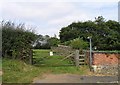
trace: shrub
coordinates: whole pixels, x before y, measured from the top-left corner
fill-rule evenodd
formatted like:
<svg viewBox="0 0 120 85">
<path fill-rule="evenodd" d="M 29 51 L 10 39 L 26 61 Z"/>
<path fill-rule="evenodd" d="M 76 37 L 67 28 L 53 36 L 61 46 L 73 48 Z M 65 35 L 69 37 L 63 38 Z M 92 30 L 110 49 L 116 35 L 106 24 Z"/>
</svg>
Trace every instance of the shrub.
<svg viewBox="0 0 120 85">
<path fill-rule="evenodd" d="M 77 39 L 72 40 L 70 44 L 71 47 L 75 49 L 86 49 L 88 47 L 88 43 L 79 38 L 75 38 Z"/>
<path fill-rule="evenodd" d="M 50 45 L 51 46 L 56 46 L 54 47 L 58 46 L 59 43 L 60 45 L 60 40 L 58 38 L 52 37 L 48 40 L 48 42 Z"/>
<path fill-rule="evenodd" d="M 28 59 L 28 58 L 30 55 L 30 51 L 32 47 L 32 43 L 34 42 L 36 38 L 36 34 L 35 34 L 30 30 L 24 30 L 26 29 L 24 25 L 22 24 L 17 25 L 17 26 L 13 23 L 9 21 L 10 22 L 1 22 L 2 28 L 2 57 L 6 57 L 16 59 L 16 58 L 19 59 Z"/>
</svg>

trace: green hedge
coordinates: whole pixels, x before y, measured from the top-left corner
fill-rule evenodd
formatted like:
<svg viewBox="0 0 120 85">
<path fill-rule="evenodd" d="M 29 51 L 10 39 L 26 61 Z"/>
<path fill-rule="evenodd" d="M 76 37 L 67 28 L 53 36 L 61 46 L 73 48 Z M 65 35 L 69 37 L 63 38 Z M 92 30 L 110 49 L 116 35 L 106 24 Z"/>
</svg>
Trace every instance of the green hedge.
<svg viewBox="0 0 120 85">
<path fill-rule="evenodd" d="M 24 25 L 22 24 L 20 24 L 16 26 L 14 23 L 10 22 L 1 22 L 2 28 L 2 57 L 6 57 L 14 59 L 18 58 L 16 59 L 28 59 L 28 58 L 30 55 L 30 51 L 32 47 L 32 43 L 36 40 L 36 34 L 35 34 L 30 30 L 24 30 L 26 29 Z"/>
</svg>

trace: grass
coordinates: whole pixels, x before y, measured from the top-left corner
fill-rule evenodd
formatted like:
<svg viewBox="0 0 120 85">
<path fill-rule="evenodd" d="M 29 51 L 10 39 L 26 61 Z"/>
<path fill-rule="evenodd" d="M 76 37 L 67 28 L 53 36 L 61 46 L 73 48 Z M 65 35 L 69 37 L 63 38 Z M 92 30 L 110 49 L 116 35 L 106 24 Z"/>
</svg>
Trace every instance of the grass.
<svg viewBox="0 0 120 85">
<path fill-rule="evenodd" d="M 4 73 L 2 77 L 3 83 L 22 83 L 20 82 L 24 83 L 28 83 L 33 81 L 31 80 L 38 75 L 38 74 L 42 72 L 39 71 L 42 71 L 38 68 L 30 65 L 28 65 L 21 61 L 17 60 L 15 60 L 3 59 L 3 73 Z"/>
<path fill-rule="evenodd" d="M 2 71 L 2 59 L 0 57 L 0 71 Z M 2 83 L 2 75 L 0 75 L 0 83 Z"/>
<path fill-rule="evenodd" d="M 61 60 L 65 57 L 61 56 L 47 56 L 49 57 L 44 58 L 46 57 L 42 58 L 43 57 L 39 58 L 36 58 L 34 59 L 35 63 L 34 65 L 39 66 L 43 65 L 48 66 L 57 66 L 70 65 L 71 64 L 70 60 L 66 59 L 67 60 L 59 61 Z"/>
<path fill-rule="evenodd" d="M 62 57 L 55 55 L 52 59 L 50 55 L 49 57 L 49 51 L 51 50 L 33 50 L 36 51 L 34 58 L 39 58 L 37 59 L 44 57 L 46 57 L 51 58 L 47 60 L 49 61 L 44 61 L 44 62 L 46 65 L 44 66 L 29 65 L 23 62 L 24 61 L 16 60 L 4 59 L 2 60 L 3 64 L 2 63 L 3 67 L 3 73 L 4 73 L 2 77 L 3 77 L 2 80 L 3 78 L 3 83 L 31 83 L 34 78 L 37 77 L 42 77 L 43 74 L 48 74 L 46 73 L 55 74 L 63 74 L 67 73 L 74 74 L 78 74 L 82 75 L 87 73 L 88 71 L 88 67 L 86 66 L 81 67 L 69 66 L 62 66 L 64 65 L 56 66 L 46 66 L 49 64 L 55 63 L 58 62 L 59 58 L 60 58 Z M 60 64 L 66 64 L 70 62 L 67 61 L 65 61 Z"/>
<path fill-rule="evenodd" d="M 64 56 L 60 56 L 54 53 L 54 55 L 53 56 L 49 56 L 49 54 L 50 50 L 33 50 L 34 52 L 34 57 L 33 55 L 34 59 L 34 63 L 35 61 L 34 65 L 38 66 L 42 65 L 51 66 L 62 66 L 60 65 L 64 66 L 62 65 L 68 65 L 73 64 L 69 59 L 65 59 L 65 60 L 62 59 L 66 58 Z M 60 61 L 62 60 L 63 60 L 64 61 Z"/>
<path fill-rule="evenodd" d="M 33 58 L 41 58 L 49 56 L 49 54 L 50 50 L 46 50 L 42 49 L 42 50 L 37 49 L 33 49 L 34 54 Z"/>
<path fill-rule="evenodd" d="M 0 57 L 0 70 L 2 70 L 2 59 Z"/>
</svg>

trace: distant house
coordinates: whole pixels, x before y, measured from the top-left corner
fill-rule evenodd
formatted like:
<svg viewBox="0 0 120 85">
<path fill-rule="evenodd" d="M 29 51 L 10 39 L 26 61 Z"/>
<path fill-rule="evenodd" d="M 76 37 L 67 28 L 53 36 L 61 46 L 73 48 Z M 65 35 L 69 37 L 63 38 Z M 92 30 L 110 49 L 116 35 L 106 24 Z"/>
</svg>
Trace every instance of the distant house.
<svg viewBox="0 0 120 85">
<path fill-rule="evenodd" d="M 46 44 L 47 42 L 47 40 L 38 40 L 40 41 L 35 41 L 33 45 L 31 46 L 35 47 L 37 44 L 38 43 L 42 44 L 41 45 L 41 46 Z"/>
</svg>

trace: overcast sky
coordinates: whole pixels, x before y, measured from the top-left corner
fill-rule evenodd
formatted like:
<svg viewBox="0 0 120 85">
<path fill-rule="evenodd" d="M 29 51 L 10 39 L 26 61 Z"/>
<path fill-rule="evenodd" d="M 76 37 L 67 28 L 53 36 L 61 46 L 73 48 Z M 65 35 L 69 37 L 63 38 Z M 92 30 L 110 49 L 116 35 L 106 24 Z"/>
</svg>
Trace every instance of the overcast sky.
<svg viewBox="0 0 120 85">
<path fill-rule="evenodd" d="M 7 0 L 3 0 L 0 6 L 1 10 L 0 17 L 1 15 L 0 20 L 10 20 L 16 23 L 25 23 L 27 27 L 33 27 L 36 33 L 42 34 L 43 35 L 47 35 L 54 36 L 54 34 L 59 35 L 59 32 L 61 28 L 66 26 L 72 23 L 73 22 L 90 20 L 94 20 L 94 18 L 98 16 L 103 16 L 106 20 L 110 20 L 109 19 L 118 21 L 118 2 L 119 0 L 81 0 L 9 0 L 9 3 Z"/>
</svg>

